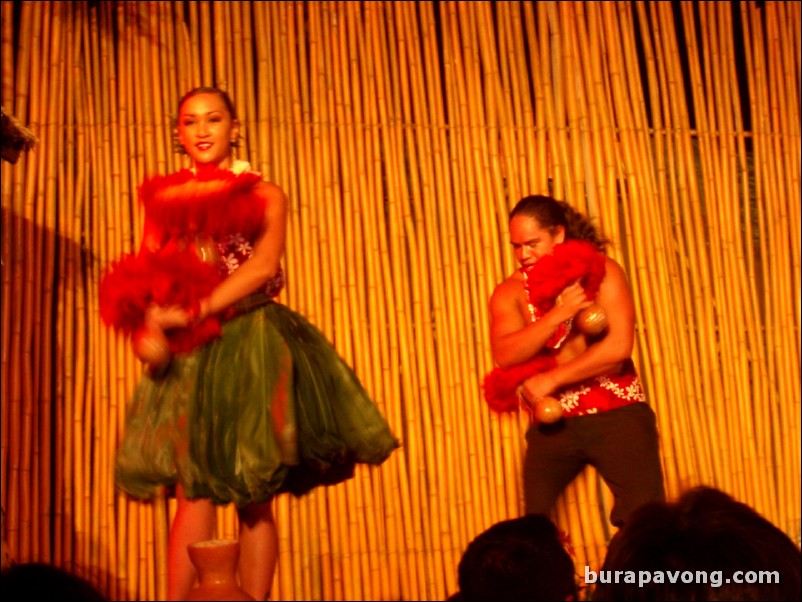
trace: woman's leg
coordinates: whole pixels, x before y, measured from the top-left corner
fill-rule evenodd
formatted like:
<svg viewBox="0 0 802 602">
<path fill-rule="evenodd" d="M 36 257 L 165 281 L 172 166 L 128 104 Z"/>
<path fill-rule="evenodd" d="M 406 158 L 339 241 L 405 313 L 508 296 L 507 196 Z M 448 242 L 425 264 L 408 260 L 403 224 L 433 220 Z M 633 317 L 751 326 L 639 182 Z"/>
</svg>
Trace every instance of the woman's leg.
<svg viewBox="0 0 802 602">
<path fill-rule="evenodd" d="M 193 587 L 196 577 L 196 570 L 189 557 L 188 550 L 188 544 L 208 540 L 213 537 L 215 513 L 214 507 L 210 500 L 205 498 L 190 500 L 185 497 L 179 484 L 176 488 L 176 495 L 178 504 L 174 520 L 170 531 L 168 545 L 168 590 L 167 594 L 168 600 L 184 600 Z"/>
<path fill-rule="evenodd" d="M 256 600 L 266 600 L 269 594 L 278 559 L 278 535 L 271 508 L 271 501 L 257 504 L 253 503 L 238 511 L 240 523 L 240 558 L 239 567 L 241 587 Z"/>
</svg>

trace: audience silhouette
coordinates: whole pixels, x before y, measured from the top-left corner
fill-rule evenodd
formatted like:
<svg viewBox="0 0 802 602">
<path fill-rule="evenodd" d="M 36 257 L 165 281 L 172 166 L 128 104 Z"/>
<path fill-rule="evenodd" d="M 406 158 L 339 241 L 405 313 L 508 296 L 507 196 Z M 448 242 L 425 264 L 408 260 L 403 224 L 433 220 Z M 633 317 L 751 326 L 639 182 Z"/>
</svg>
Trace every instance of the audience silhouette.
<svg viewBox="0 0 802 602">
<path fill-rule="evenodd" d="M 553 522 L 543 514 L 528 514 L 521 517 L 500 521 L 475 537 L 465 550 L 458 566 L 459 592 L 451 596 L 448 600 L 469 601 L 480 600 L 517 601 L 576 600 L 577 590 L 574 562 L 566 547 L 564 538 Z"/>
<path fill-rule="evenodd" d="M 585 583 L 596 584 L 592 600 L 661 600 L 668 601 L 691 600 L 802 600 L 800 549 L 786 534 L 749 506 L 714 488 L 700 486 L 687 491 L 674 502 L 651 502 L 637 509 L 611 540 L 601 571 Z"/>
<path fill-rule="evenodd" d="M 37 562 L 32 562 L 13 565 L 0 572 L 0 589 L 3 593 L 5 599 L 20 600 L 77 600 L 92 602 L 100 602 L 108 599 L 88 581 L 64 569 L 49 564 Z"/>
</svg>

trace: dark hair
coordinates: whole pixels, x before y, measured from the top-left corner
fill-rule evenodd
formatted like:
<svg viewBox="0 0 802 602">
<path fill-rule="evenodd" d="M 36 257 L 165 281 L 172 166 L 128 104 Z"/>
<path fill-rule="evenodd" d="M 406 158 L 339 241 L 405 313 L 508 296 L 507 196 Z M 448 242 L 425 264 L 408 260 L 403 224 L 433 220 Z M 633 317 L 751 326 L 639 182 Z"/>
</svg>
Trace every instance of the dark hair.
<svg viewBox="0 0 802 602">
<path fill-rule="evenodd" d="M 747 505 L 714 488 L 700 486 L 687 491 L 675 503 L 651 502 L 634 511 L 628 520 L 612 539 L 592 599 L 598 601 L 611 600 L 799 600 L 802 595 L 800 550 L 786 534 Z M 612 571 L 631 572 L 639 582 L 640 570 L 650 574 L 649 583 L 626 583 L 624 578 L 614 579 Z M 650 576 L 658 571 L 694 577 L 687 584 L 681 579 L 670 580 L 664 577 L 664 583 L 658 583 Z M 746 582 L 749 573 L 757 573 L 755 583 Z M 739 584 L 734 577 L 739 570 L 742 574 Z M 765 576 L 762 584 L 756 579 L 761 573 Z"/>
<path fill-rule="evenodd" d="M 585 240 L 593 244 L 599 251 L 603 251 L 609 242 L 587 218 L 567 203 L 545 195 L 532 195 L 521 198 L 511 211 L 509 217 L 510 221 L 517 216 L 525 216 L 536 220 L 542 228 L 554 234 L 559 226 L 564 227 L 566 239 L 576 239 Z"/>
<path fill-rule="evenodd" d="M 564 600 L 571 595 L 576 599 L 577 589 L 573 560 L 564 547 L 558 529 L 547 516 L 540 514 L 530 514 L 517 518 L 498 522 L 476 537 L 467 547 L 458 565 L 458 581 L 460 590 L 455 599 L 468 601 L 479 600 L 521 601 L 554 600 Z"/>
<path fill-rule="evenodd" d="M 181 108 L 186 101 L 195 96 L 202 94 L 214 94 L 220 97 L 223 101 L 231 117 L 233 122 L 238 120 L 234 104 L 228 93 L 219 88 L 210 86 L 200 86 L 187 91 L 178 102 L 176 115 L 173 119 L 173 142 L 176 152 L 183 154 L 187 153 L 179 141 L 177 132 L 178 120 Z M 235 140 L 230 145 L 235 148 L 239 146 L 239 142 Z"/>
<path fill-rule="evenodd" d="M 12 566 L 0 572 L 0 589 L 12 599 L 49 600 L 80 600 L 94 602 L 99 602 L 107 599 L 88 581 L 63 569 L 44 563 L 32 562 Z"/>
<path fill-rule="evenodd" d="M 236 122 L 237 118 L 236 110 L 233 102 L 227 92 L 216 87 L 208 86 L 202 86 L 191 89 L 184 94 L 179 101 L 177 107 L 177 115 L 180 115 L 181 108 L 188 99 L 201 94 L 216 94 L 223 100 L 232 119 Z"/>
</svg>

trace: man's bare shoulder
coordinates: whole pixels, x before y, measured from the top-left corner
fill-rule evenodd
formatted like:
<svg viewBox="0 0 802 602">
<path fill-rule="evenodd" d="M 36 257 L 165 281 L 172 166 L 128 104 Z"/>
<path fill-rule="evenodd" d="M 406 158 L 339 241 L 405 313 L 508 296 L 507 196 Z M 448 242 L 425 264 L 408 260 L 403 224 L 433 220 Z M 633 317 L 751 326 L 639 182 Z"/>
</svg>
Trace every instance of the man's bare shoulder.
<svg viewBox="0 0 802 602">
<path fill-rule="evenodd" d="M 497 285 L 492 294 L 490 300 L 491 306 L 500 305 L 507 305 L 512 303 L 516 303 L 525 295 L 524 282 L 523 278 L 520 274 L 518 270 Z"/>
<path fill-rule="evenodd" d="M 604 284 L 609 285 L 628 287 L 628 278 L 625 270 L 622 265 L 610 257 L 605 257 L 605 275 Z"/>
</svg>

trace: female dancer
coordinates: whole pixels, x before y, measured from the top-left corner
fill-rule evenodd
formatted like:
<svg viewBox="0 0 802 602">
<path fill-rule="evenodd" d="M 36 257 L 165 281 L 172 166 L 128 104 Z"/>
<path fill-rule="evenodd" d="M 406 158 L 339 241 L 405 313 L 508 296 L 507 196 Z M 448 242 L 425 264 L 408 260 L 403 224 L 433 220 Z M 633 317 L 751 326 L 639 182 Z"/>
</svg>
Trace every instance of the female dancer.
<svg viewBox="0 0 802 602">
<path fill-rule="evenodd" d="M 285 247 L 287 200 L 282 190 L 231 157 L 240 130 L 233 103 L 226 93 L 213 87 L 188 91 L 178 105 L 177 139 L 193 162 L 193 168 L 146 180 L 138 191 L 147 215 L 141 250 L 114 263 L 101 284 L 101 306 L 105 322 L 132 335 L 135 351 L 150 368 L 136 388 L 115 466 L 115 481 L 124 492 L 139 498 L 150 498 L 163 486 L 174 487 L 178 504 L 168 543 L 168 598 L 183 599 L 192 587 L 196 576 L 186 546 L 213 537 L 215 504 L 236 503 L 240 524 L 240 579 L 242 588 L 259 601 L 268 596 L 277 561 L 277 535 L 270 500 L 281 491 L 301 495 L 316 486 L 341 482 L 352 475 L 355 463 L 381 464 L 399 444 L 352 371 L 324 336 L 300 315 L 274 300 L 284 282 L 280 263 Z"/>
</svg>

